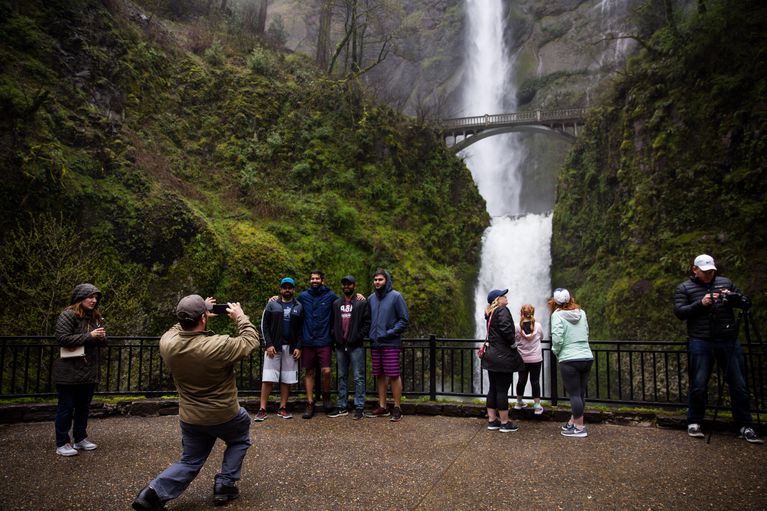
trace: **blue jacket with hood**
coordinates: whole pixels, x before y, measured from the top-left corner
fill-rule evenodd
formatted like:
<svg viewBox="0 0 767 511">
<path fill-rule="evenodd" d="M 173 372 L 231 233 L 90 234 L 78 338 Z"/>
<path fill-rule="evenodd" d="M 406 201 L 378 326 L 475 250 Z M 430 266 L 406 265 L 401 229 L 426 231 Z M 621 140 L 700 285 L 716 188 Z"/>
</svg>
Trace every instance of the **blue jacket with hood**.
<svg viewBox="0 0 767 511">
<path fill-rule="evenodd" d="M 386 279 L 386 284 L 368 297 L 371 321 L 369 336 L 372 342 L 372 347 L 379 348 L 397 348 L 401 346 L 401 336 L 409 324 L 409 317 L 406 302 L 398 291 L 393 290 L 392 280 L 389 272 L 384 272 Z"/>
<path fill-rule="evenodd" d="M 311 287 L 300 293 L 297 299 L 302 305 L 304 314 L 303 329 L 303 347 L 319 347 L 332 345 L 331 326 L 332 304 L 339 297 L 324 284 L 316 288 Z"/>
</svg>

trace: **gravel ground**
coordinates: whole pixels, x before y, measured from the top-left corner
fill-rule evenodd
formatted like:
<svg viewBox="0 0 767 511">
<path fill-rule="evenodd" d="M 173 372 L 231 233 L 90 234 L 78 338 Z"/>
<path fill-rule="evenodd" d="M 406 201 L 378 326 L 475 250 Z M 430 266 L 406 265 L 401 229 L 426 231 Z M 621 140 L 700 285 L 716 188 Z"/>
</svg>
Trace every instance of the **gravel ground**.
<svg viewBox="0 0 767 511">
<path fill-rule="evenodd" d="M 307 422 L 299 417 L 285 421 L 271 414 L 267 421 L 251 426 L 254 443 L 245 460 L 240 499 L 225 506 L 229 510 L 283 510 L 287 508 L 388 510 L 393 509 L 601 509 L 684 510 L 715 509 L 767 510 L 767 445 L 752 445 L 728 433 L 715 434 L 710 444 L 677 430 L 595 424 L 588 425 L 589 438 L 562 438 L 558 422 L 521 420 L 518 433 L 486 431 L 484 419 L 406 415 L 400 424 L 381 419 L 352 420 L 350 416 L 331 419 L 321 415 Z M 98 510 L 129 509 L 134 496 L 151 478 L 177 459 L 181 450 L 177 416 L 143 418 L 123 417 L 90 420 L 89 436 L 100 448 L 68 459 L 55 455 L 53 423 L 26 423 L 0 426 L 0 441 L 6 450 L 0 458 L 0 510 Z M 168 510 L 192 510 L 212 508 L 212 482 L 224 450 L 219 442 L 199 476 L 179 499 L 168 504 Z"/>
</svg>

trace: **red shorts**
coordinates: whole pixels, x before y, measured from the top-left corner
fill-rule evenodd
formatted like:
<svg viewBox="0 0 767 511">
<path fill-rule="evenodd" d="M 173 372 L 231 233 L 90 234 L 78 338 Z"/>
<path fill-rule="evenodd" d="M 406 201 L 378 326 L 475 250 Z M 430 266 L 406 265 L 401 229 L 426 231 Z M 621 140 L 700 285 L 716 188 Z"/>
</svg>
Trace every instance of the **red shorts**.
<svg viewBox="0 0 767 511">
<path fill-rule="evenodd" d="M 372 372 L 374 376 L 399 377 L 401 373 L 400 362 L 401 348 L 371 348 L 372 368 Z"/>
<path fill-rule="evenodd" d="M 302 348 L 301 359 L 304 370 L 312 369 L 319 363 L 320 368 L 331 368 L 332 347 L 328 345 L 329 346 L 313 347 L 306 347 Z"/>
</svg>

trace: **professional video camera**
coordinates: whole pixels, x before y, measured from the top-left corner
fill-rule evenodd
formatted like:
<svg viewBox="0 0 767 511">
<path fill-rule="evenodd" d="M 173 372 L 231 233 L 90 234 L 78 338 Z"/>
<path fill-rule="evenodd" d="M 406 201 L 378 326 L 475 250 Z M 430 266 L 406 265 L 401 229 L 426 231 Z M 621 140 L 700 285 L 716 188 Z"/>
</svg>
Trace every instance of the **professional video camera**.
<svg viewBox="0 0 767 511">
<path fill-rule="evenodd" d="M 726 289 L 717 290 L 718 294 L 717 302 L 730 307 L 746 310 L 750 308 L 751 302 L 749 298 L 744 294 L 730 291 Z"/>
</svg>

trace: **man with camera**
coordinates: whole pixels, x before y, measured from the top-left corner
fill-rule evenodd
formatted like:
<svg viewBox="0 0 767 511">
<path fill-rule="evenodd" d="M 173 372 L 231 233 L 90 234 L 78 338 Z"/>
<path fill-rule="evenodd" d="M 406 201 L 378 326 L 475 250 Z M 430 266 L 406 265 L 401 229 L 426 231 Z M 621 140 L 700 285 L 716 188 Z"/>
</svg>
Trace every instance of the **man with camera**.
<svg viewBox="0 0 767 511">
<path fill-rule="evenodd" d="M 687 321 L 689 362 L 688 369 L 690 385 L 688 395 L 688 436 L 704 438 L 701 426 L 705 413 L 708 385 L 715 359 L 730 390 L 733 418 L 739 429 L 740 436 L 751 443 L 763 443 L 752 427 L 748 392 L 745 377 L 744 357 L 738 339 L 738 324 L 733 308 L 748 309 L 750 301 L 733 283 L 730 279 L 717 275 L 713 258 L 705 253 L 695 258 L 692 268 L 692 277 L 677 286 L 674 298 L 674 313 L 679 319 Z"/>
<path fill-rule="evenodd" d="M 179 396 L 179 410 L 182 441 L 182 455 L 179 461 L 170 466 L 142 489 L 131 505 L 136 510 L 153 511 L 165 509 L 165 502 L 179 497 L 200 471 L 218 438 L 226 443 L 221 469 L 214 479 L 214 502 L 220 504 L 239 497 L 239 490 L 235 484 L 240 478 L 243 460 L 252 442 L 249 434 L 251 421 L 247 411 L 239 405 L 235 377 L 235 365 L 259 346 L 259 335 L 238 303 L 228 303 L 226 313 L 237 324 L 238 336 L 215 335 L 207 330 L 207 322 L 214 302 L 212 298 L 204 299 L 198 295 L 190 295 L 181 299 L 175 309 L 179 322 L 161 337 L 159 346 L 162 359 L 172 374 Z"/>
</svg>

